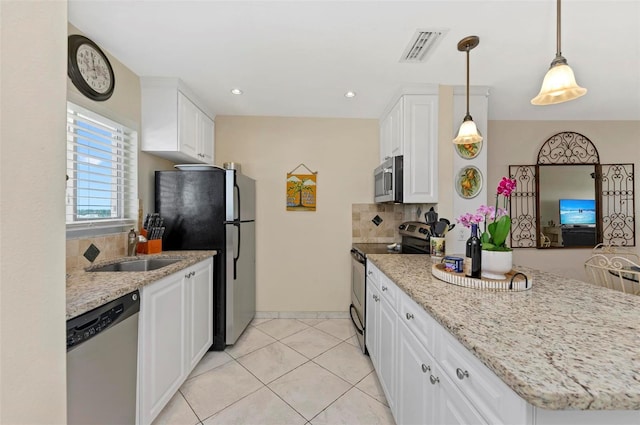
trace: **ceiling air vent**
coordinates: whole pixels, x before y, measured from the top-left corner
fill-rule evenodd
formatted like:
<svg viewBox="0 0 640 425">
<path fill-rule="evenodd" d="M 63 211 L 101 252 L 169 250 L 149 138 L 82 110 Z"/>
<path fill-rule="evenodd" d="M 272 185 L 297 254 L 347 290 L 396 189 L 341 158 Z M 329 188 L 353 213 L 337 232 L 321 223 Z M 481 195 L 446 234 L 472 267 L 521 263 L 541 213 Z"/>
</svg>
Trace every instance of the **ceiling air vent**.
<svg viewBox="0 0 640 425">
<path fill-rule="evenodd" d="M 417 30 L 416 32 L 410 41 L 399 62 L 404 62 L 415 63 L 424 61 L 428 55 L 435 47 L 444 36 L 448 30 Z"/>
</svg>

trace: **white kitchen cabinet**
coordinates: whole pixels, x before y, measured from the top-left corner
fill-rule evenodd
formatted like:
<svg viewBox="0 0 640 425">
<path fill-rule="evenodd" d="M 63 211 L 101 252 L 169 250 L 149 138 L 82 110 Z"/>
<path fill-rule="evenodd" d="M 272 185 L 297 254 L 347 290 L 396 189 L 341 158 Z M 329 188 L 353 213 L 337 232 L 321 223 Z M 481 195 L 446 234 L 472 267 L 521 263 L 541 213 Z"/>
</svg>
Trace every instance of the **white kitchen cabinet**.
<svg viewBox="0 0 640 425">
<path fill-rule="evenodd" d="M 483 415 L 490 424 L 509 424 L 516 423 L 526 416 L 527 403 L 520 397 L 499 378 L 484 365 L 448 332 L 443 329 L 439 345 L 438 360 L 445 374 L 465 396 Z"/>
<path fill-rule="evenodd" d="M 141 288 L 140 293 L 141 299 L 138 346 L 138 424 L 150 424 L 170 400 L 211 345 L 212 341 L 213 285 L 213 262 L 211 258 Z"/>
<path fill-rule="evenodd" d="M 388 156 L 403 155 L 403 203 L 434 203 L 438 201 L 438 104 L 439 100 L 437 88 L 433 88 L 433 94 L 415 94 L 405 93 L 399 96 L 383 116 L 380 122 L 380 152 L 381 162 Z"/>
<path fill-rule="evenodd" d="M 367 299 L 366 322 L 366 345 L 373 364 L 378 373 L 380 383 L 391 409 L 393 410 L 395 401 L 395 375 L 396 351 L 393 345 L 396 335 L 396 312 L 392 306 L 394 305 L 393 290 L 395 286 L 370 263 L 367 263 Z M 378 277 L 383 277 L 387 281 L 378 281 Z M 383 345 L 380 341 L 387 341 Z"/>
<path fill-rule="evenodd" d="M 526 403 L 494 375 L 486 375 L 491 372 L 476 359 L 427 313 L 385 275 L 369 262 L 367 268 L 374 271 L 375 281 L 367 282 L 367 290 L 372 294 L 367 300 L 367 326 L 374 326 L 375 353 L 372 362 L 398 425 L 421 424 L 487 424 L 526 423 L 529 416 Z"/>
<path fill-rule="evenodd" d="M 381 120 L 380 127 L 380 164 L 393 156 L 403 155 L 403 102 L 399 101 L 392 107 L 390 112 Z"/>
<path fill-rule="evenodd" d="M 141 78 L 142 98 L 142 123 L 141 150 L 177 162 L 214 164 L 214 147 L 215 141 L 213 121 L 196 98 L 180 80 L 173 78 Z"/>
<path fill-rule="evenodd" d="M 392 411 L 395 409 L 396 397 L 395 391 L 396 363 L 396 351 L 397 313 L 391 306 L 391 304 L 382 291 L 380 294 L 380 303 L 379 317 L 380 315 L 378 342 L 379 342 L 378 361 L 379 380 L 383 389 L 389 405 Z"/>
<path fill-rule="evenodd" d="M 197 264 L 191 272 L 193 275 L 189 277 L 186 283 L 189 310 L 190 314 L 188 318 L 188 343 L 189 347 L 188 356 L 189 360 L 188 364 L 189 370 L 192 370 L 206 353 L 213 342 L 213 265 L 212 261 L 205 261 Z"/>
<path fill-rule="evenodd" d="M 398 324 L 398 336 L 397 341 L 398 353 L 396 418 L 398 424 L 434 424 L 436 419 L 435 412 L 438 387 L 430 382 L 430 378 L 434 372 L 435 366 L 435 360 L 410 332 L 406 324 L 401 319 Z"/>
<path fill-rule="evenodd" d="M 367 277 L 366 302 L 366 321 L 365 326 L 366 334 L 365 342 L 369 355 L 374 367 L 379 368 L 379 342 L 380 300 L 380 296 L 377 287 L 371 283 Z"/>
<path fill-rule="evenodd" d="M 438 393 L 439 394 L 437 406 L 435 410 L 435 419 L 434 424 L 461 425 L 469 425 L 467 424 L 481 425 L 489 423 L 485 419 L 465 396 L 451 381 L 450 379 L 441 372 L 435 372 L 438 373 L 437 379 Z M 519 422 L 512 422 L 515 424 Z"/>
<path fill-rule="evenodd" d="M 177 273 L 140 289 L 141 303 L 139 329 L 138 396 L 140 424 L 148 424 L 156 417 L 183 382 L 186 374 L 186 298 L 183 273 Z"/>
</svg>

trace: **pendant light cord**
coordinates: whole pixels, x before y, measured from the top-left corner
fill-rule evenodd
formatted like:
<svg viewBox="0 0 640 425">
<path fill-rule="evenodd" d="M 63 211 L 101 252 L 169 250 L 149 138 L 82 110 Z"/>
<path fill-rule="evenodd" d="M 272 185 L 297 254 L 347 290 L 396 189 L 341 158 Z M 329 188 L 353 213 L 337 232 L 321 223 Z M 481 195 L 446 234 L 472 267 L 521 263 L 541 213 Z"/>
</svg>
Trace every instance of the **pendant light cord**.
<svg viewBox="0 0 640 425">
<path fill-rule="evenodd" d="M 467 62 L 466 73 L 466 84 L 467 88 L 466 99 L 466 114 L 465 118 L 470 115 L 469 112 L 469 75 L 470 71 L 469 60 L 469 53 L 470 51 L 469 44 L 467 44 L 466 49 Z"/>
<path fill-rule="evenodd" d="M 557 51 L 556 56 L 561 56 L 561 0 L 557 0 Z"/>
</svg>

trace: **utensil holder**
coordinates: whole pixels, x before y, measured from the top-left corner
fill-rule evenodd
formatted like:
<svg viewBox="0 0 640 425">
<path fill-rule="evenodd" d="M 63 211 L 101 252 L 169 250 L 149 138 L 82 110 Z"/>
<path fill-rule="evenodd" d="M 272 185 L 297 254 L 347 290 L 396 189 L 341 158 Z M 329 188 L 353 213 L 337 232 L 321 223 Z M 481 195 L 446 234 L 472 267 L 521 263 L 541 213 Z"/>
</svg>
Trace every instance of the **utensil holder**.
<svg viewBox="0 0 640 425">
<path fill-rule="evenodd" d="M 148 240 L 147 242 L 139 242 L 137 248 L 137 253 L 144 254 L 153 254 L 162 252 L 162 239 L 156 239 L 152 240 Z M 147 238 L 147 232 L 145 229 L 141 229 L 139 234 Z"/>
</svg>

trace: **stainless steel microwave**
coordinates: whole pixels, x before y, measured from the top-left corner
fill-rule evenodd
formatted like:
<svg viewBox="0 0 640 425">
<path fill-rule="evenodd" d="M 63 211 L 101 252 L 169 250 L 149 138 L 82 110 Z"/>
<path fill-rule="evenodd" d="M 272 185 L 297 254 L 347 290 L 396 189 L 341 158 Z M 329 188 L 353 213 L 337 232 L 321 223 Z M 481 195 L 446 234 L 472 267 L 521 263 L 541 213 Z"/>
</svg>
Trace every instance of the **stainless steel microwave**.
<svg viewBox="0 0 640 425">
<path fill-rule="evenodd" d="M 386 202 L 403 203 L 403 156 L 395 156 L 386 160 L 374 170 L 374 199 L 376 203 L 381 202 Z"/>
</svg>

